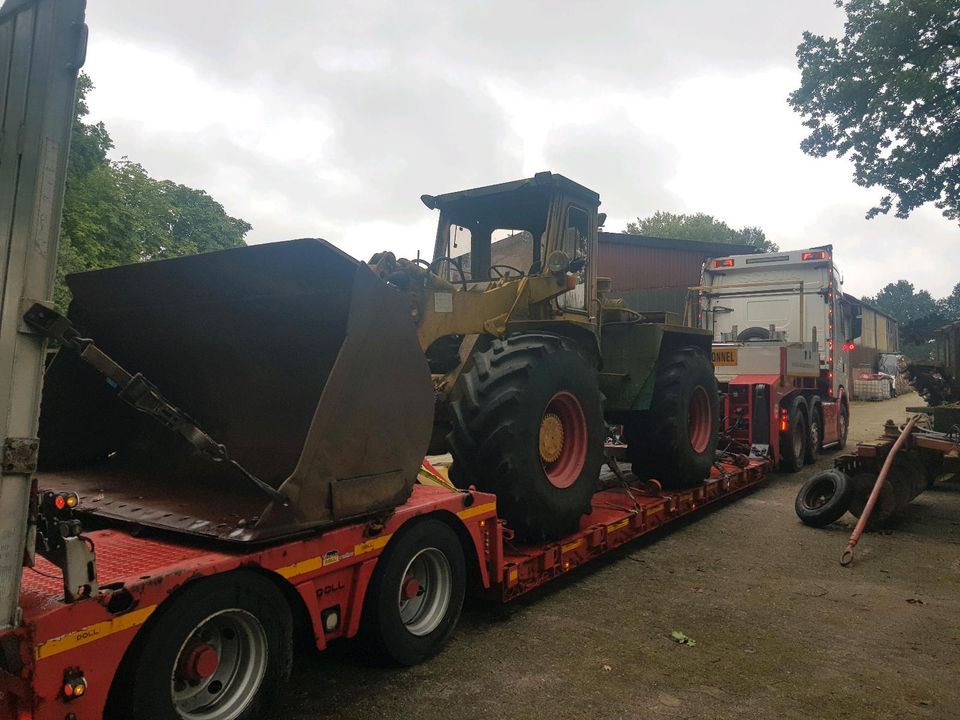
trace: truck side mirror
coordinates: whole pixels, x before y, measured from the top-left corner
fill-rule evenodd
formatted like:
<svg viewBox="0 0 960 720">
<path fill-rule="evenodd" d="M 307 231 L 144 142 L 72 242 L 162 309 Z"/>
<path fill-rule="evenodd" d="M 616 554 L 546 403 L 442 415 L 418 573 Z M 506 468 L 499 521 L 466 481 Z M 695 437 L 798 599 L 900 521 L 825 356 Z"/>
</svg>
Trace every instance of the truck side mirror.
<svg viewBox="0 0 960 720">
<path fill-rule="evenodd" d="M 600 212 L 602 213 L 598 213 L 597 220 L 597 224 L 598 228 L 602 228 L 605 224 L 607 217 L 606 213 Z"/>
</svg>

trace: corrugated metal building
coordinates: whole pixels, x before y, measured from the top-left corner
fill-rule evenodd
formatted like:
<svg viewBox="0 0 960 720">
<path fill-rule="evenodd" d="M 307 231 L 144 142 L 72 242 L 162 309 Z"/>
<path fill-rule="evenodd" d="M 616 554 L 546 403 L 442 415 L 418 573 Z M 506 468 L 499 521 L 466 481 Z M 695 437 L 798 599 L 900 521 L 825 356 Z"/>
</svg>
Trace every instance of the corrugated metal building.
<svg viewBox="0 0 960 720">
<path fill-rule="evenodd" d="M 638 311 L 668 311 L 684 315 L 689 288 L 700 285 L 702 266 L 707 259 L 736 254 L 749 254 L 755 250 L 742 244 L 720 243 L 673 239 L 623 233 L 600 232 L 599 240 L 598 275 L 613 278 L 613 290 L 610 296 L 623 298 L 627 306 Z"/>
<path fill-rule="evenodd" d="M 899 334 L 898 323 L 895 318 L 873 306 L 845 293 L 844 298 L 855 310 L 855 323 L 858 319 L 861 330 L 858 337 L 851 338 L 856 346 L 851 355 L 851 365 L 855 368 L 861 368 L 876 371 L 878 367 L 878 361 L 880 353 L 897 353 L 899 349 Z"/>
<path fill-rule="evenodd" d="M 598 236 L 599 246 L 597 264 L 597 276 L 612 278 L 613 290 L 608 297 L 623 299 L 629 308 L 639 311 L 663 311 L 684 314 L 689 288 L 700 284 L 703 263 L 710 258 L 755 252 L 753 248 L 742 244 L 720 243 L 673 239 L 623 233 L 600 232 Z M 526 270 L 530 263 L 530 234 L 519 233 L 492 243 L 491 251 L 492 263 L 510 265 Z M 464 271 L 470 273 L 470 253 L 463 253 L 459 258 Z"/>
</svg>

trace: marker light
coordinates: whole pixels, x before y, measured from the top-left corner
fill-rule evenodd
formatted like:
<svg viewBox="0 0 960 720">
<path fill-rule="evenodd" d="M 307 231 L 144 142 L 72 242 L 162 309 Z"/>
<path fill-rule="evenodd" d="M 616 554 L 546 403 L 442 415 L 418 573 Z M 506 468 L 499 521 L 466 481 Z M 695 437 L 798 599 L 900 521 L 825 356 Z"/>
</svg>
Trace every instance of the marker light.
<svg viewBox="0 0 960 720">
<path fill-rule="evenodd" d="M 809 251 L 803 252 L 801 257 L 803 261 L 818 260 L 822 260 L 827 259 L 827 255 L 826 251 L 822 250 L 816 251 Z"/>
<path fill-rule="evenodd" d="M 731 257 L 726 259 L 718 260 L 714 260 L 713 265 L 714 268 L 730 267 L 734 267 L 734 261 Z"/>
<path fill-rule="evenodd" d="M 781 408 L 780 417 L 779 428 L 781 432 L 786 432 L 789 427 L 788 417 L 788 413 L 786 408 Z"/>
<path fill-rule="evenodd" d="M 77 507 L 79 503 L 79 496 L 75 493 L 57 493 L 54 498 L 54 505 L 57 510 L 73 509 Z"/>
<path fill-rule="evenodd" d="M 69 673 L 65 679 L 62 689 L 64 697 L 68 700 L 72 700 L 81 697 L 86 693 L 87 687 L 87 682 L 83 675 L 79 675 L 74 673 Z"/>
</svg>

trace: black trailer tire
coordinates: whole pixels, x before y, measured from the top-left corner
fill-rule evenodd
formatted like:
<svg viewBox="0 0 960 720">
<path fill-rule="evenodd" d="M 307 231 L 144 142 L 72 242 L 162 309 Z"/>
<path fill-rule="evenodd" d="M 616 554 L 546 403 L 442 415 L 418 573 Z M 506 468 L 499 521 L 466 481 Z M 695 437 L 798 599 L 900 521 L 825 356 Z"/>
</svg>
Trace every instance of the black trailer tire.
<svg viewBox="0 0 960 720">
<path fill-rule="evenodd" d="M 845 448 L 849 431 L 849 408 L 846 402 L 841 401 L 839 420 L 840 425 L 839 430 L 839 439 L 835 447 L 836 450 L 842 450 Z"/>
<path fill-rule="evenodd" d="M 658 365 L 651 408 L 637 420 L 626 423 L 627 457 L 635 474 L 642 479 L 655 478 L 667 489 L 684 489 L 698 486 L 708 478 L 714 463 L 718 438 L 720 408 L 719 395 L 712 364 L 705 353 L 695 348 L 682 348 L 665 354 Z"/>
<path fill-rule="evenodd" d="M 815 397 L 810 400 L 809 407 L 808 437 L 805 449 L 804 460 L 805 464 L 812 464 L 816 462 L 822 452 L 823 440 L 823 415 L 819 397 Z"/>
<path fill-rule="evenodd" d="M 194 581 L 164 603 L 151 618 L 126 657 L 112 692 L 106 718 L 149 720 L 184 720 L 214 718 L 256 720 L 267 716 L 290 673 L 292 662 L 292 621 L 289 605 L 277 587 L 268 579 L 254 572 L 239 571 Z"/>
<path fill-rule="evenodd" d="M 379 560 L 365 596 L 361 630 L 361 638 L 377 660 L 394 666 L 411 666 L 427 660 L 441 650 L 454 630 L 462 609 L 466 586 L 466 567 L 463 549 L 454 530 L 442 520 L 427 518 L 404 530 L 390 542 Z"/>
<path fill-rule="evenodd" d="M 605 429 L 597 372 L 572 341 L 560 336 L 530 333 L 493 341 L 488 350 L 475 352 L 473 366 L 461 376 L 451 403 L 452 430 L 448 438 L 457 471 L 452 475 L 460 487 L 471 485 L 497 495 L 499 512 L 520 541 L 533 542 L 556 539 L 577 530 L 581 516 L 590 511 L 592 497 L 599 487 Z"/>
<path fill-rule="evenodd" d="M 795 503 L 795 511 L 802 522 L 810 527 L 822 528 L 840 519 L 849 509 L 854 498 L 855 487 L 850 478 L 842 471 L 835 469 L 829 469 L 814 475 L 804 483 L 797 495 Z"/>
<path fill-rule="evenodd" d="M 780 434 L 780 467 L 783 472 L 797 473 L 803 466 L 809 437 L 805 402 L 802 396 L 797 396 L 789 403 L 788 416 L 788 428 L 786 432 Z"/>
</svg>

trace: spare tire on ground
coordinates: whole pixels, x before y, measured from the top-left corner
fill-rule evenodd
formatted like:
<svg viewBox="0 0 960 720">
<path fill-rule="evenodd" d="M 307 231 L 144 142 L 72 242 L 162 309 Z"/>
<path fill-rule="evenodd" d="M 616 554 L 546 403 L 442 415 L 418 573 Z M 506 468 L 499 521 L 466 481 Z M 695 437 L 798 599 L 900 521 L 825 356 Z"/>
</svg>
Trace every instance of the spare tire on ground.
<svg viewBox="0 0 960 720">
<path fill-rule="evenodd" d="M 797 495 L 795 503 L 795 510 L 802 523 L 812 527 L 824 527 L 838 520 L 849 510 L 855 494 L 855 485 L 845 473 L 836 469 L 830 469 L 815 474 L 804 483 Z"/>
</svg>

